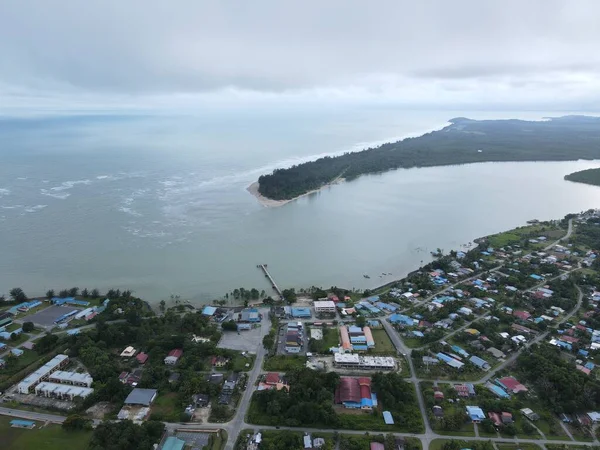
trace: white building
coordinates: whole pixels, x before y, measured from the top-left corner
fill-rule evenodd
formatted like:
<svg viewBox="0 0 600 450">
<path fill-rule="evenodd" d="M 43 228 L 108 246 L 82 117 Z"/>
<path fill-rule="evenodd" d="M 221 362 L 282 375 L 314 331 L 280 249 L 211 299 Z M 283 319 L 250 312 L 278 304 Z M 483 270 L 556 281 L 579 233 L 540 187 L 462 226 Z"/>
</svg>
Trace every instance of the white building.
<svg viewBox="0 0 600 450">
<path fill-rule="evenodd" d="M 47 382 L 42 382 L 36 386 L 35 391 L 36 394 L 59 399 L 65 399 L 72 400 L 76 397 L 85 398 L 94 392 L 94 389 L 87 387 L 73 386 L 62 384 Z"/>
<path fill-rule="evenodd" d="M 127 346 L 121 353 L 120 356 L 123 357 L 131 357 L 135 355 L 136 351 L 137 350 L 133 347 L 131 346 Z"/>
<path fill-rule="evenodd" d="M 80 373 L 64 371 L 59 370 L 49 375 L 48 381 L 54 383 L 67 384 L 75 386 L 86 387 L 91 387 L 93 382 L 93 378 L 87 373 Z"/>
<path fill-rule="evenodd" d="M 35 387 L 39 383 L 48 379 L 49 375 L 68 364 L 69 359 L 67 355 L 59 354 L 25 378 L 17 385 L 18 392 L 22 394 L 28 394 L 31 388 Z"/>
<path fill-rule="evenodd" d="M 314 306 L 316 314 L 321 313 L 335 313 L 336 309 L 335 303 L 334 302 L 329 300 L 324 300 L 326 301 L 314 301 Z"/>
<path fill-rule="evenodd" d="M 347 368 L 355 368 L 367 370 L 391 370 L 395 369 L 396 365 L 394 358 L 390 357 L 370 356 L 366 356 L 350 353 L 334 353 L 334 365 L 338 367 Z"/>
</svg>

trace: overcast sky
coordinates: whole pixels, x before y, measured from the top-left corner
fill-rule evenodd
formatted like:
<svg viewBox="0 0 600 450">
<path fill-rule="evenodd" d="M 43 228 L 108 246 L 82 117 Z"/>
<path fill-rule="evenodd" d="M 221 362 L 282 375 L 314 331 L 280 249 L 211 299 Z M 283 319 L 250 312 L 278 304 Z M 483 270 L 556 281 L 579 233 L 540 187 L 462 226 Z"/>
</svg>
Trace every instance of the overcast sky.
<svg viewBox="0 0 600 450">
<path fill-rule="evenodd" d="M 484 108 L 515 107 L 591 110 L 600 109 L 600 1 L 494 0 L 283 1 L 243 0 L 235 1 L 165 0 L 0 0 L 0 108 L 33 109 L 51 107 L 91 108 L 132 107 L 154 108 L 191 107 L 204 104 L 275 103 L 385 103 L 426 107 L 471 106 Z"/>
</svg>

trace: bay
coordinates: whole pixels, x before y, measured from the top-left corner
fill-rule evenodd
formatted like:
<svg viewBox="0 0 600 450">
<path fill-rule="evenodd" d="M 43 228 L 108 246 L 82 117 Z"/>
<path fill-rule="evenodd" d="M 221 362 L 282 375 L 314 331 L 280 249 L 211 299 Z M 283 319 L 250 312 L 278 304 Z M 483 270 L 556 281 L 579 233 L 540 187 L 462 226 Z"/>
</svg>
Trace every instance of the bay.
<svg viewBox="0 0 600 450">
<path fill-rule="evenodd" d="M 365 289 L 399 278 L 429 259 L 429 250 L 457 248 L 477 237 L 511 228 L 531 219 L 550 219 L 600 205 L 600 188 L 563 181 L 563 176 L 577 170 L 600 166 L 600 162 L 495 163 L 402 170 L 367 176 L 331 187 L 278 208 L 264 208 L 245 189 L 263 173 L 322 155 L 361 149 L 368 145 L 440 128 L 452 117 L 494 118 L 513 117 L 537 119 L 549 114 L 540 113 L 440 111 L 403 111 L 367 108 L 314 111 L 218 111 L 186 116 L 113 116 L 0 119 L 0 293 L 18 285 L 31 295 L 68 287 L 128 288 L 153 303 L 174 294 L 195 302 L 206 302 L 238 287 L 270 289 L 255 264 L 266 263 L 281 287 L 336 286 Z"/>
</svg>

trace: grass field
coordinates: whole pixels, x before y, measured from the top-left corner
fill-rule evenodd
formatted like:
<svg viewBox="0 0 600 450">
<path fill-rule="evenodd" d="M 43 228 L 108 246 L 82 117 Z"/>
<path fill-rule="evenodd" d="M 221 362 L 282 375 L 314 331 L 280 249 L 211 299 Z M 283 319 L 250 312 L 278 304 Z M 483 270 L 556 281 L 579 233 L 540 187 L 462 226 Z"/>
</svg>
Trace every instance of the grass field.
<svg viewBox="0 0 600 450">
<path fill-rule="evenodd" d="M 244 357 L 240 353 L 233 358 L 232 365 L 232 370 L 238 372 L 250 371 L 254 365 L 255 355 L 248 355 L 248 357 Z M 246 367 L 246 365 L 247 364 L 250 366 Z"/>
<path fill-rule="evenodd" d="M 42 427 L 43 423 L 37 422 L 36 428 L 30 430 L 26 429 L 12 428 L 9 423 L 11 419 L 7 417 L 0 417 L 0 447 L 4 449 L 17 450 L 29 450 L 33 449 L 48 450 L 63 450 L 67 448 L 70 450 L 82 450 L 87 449 L 92 435 L 92 431 L 78 432 L 67 432 L 57 425 L 50 425 Z"/>
<path fill-rule="evenodd" d="M 151 412 L 153 416 L 158 416 L 162 417 L 162 420 L 166 420 L 179 421 L 180 415 L 183 410 L 180 406 L 178 402 L 176 393 L 168 393 L 163 395 L 159 395 L 156 399 L 152 407 Z"/>
<path fill-rule="evenodd" d="M 306 358 L 301 356 L 275 355 L 277 356 L 272 356 L 265 360 L 263 366 L 265 371 L 280 371 L 285 372 L 291 370 L 304 368 L 306 364 Z"/>
<path fill-rule="evenodd" d="M 374 353 L 381 354 L 396 355 L 396 350 L 392 342 L 387 333 L 384 329 L 371 329 L 372 334 L 375 342 L 375 349 Z"/>
</svg>

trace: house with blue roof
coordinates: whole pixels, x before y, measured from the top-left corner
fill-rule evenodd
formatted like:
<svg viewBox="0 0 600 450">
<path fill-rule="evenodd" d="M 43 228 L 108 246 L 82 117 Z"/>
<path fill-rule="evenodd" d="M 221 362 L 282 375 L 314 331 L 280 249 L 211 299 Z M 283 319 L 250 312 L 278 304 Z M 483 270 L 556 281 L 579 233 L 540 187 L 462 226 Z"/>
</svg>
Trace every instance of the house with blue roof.
<svg viewBox="0 0 600 450">
<path fill-rule="evenodd" d="M 440 353 L 436 354 L 437 358 L 443 361 L 448 365 L 454 368 L 461 369 L 464 365 L 465 364 L 445 354 L 440 352 Z"/>
<path fill-rule="evenodd" d="M 492 383 L 487 383 L 486 385 L 490 391 L 496 395 L 500 398 L 509 398 L 510 396 L 506 391 L 499 386 L 491 384 Z"/>
<path fill-rule="evenodd" d="M 415 325 L 415 320 L 405 315 L 399 314 L 392 314 L 389 318 L 390 322 L 392 323 L 396 323 L 401 324 L 407 326 L 411 326 Z"/>
<path fill-rule="evenodd" d="M 544 280 L 544 277 L 541 276 L 536 274 L 531 274 L 530 277 L 531 278 L 537 281 L 541 281 Z"/>
<path fill-rule="evenodd" d="M 382 413 L 385 424 L 389 425 L 393 425 L 394 423 L 394 421 L 392 415 L 390 411 L 383 411 L 383 413 Z"/>
<path fill-rule="evenodd" d="M 465 357 L 469 357 L 469 353 L 460 347 L 456 345 L 452 345 L 451 348 L 454 351 L 460 355 Z"/>
<path fill-rule="evenodd" d="M 423 338 L 424 336 L 424 335 L 421 331 L 415 330 L 413 330 L 412 333 L 412 335 L 418 338 Z"/>
<path fill-rule="evenodd" d="M 490 369 L 490 364 L 486 361 L 474 355 L 469 358 L 469 361 L 481 369 L 486 371 Z"/>
<path fill-rule="evenodd" d="M 595 368 L 595 364 L 591 362 L 587 362 L 584 366 L 586 368 L 590 370 L 593 370 Z"/>
<path fill-rule="evenodd" d="M 160 450 L 183 450 L 185 446 L 186 442 L 174 436 L 169 436 L 171 437 L 167 437 L 163 444 L 163 445 Z"/>
<path fill-rule="evenodd" d="M 474 423 L 479 423 L 483 420 L 485 419 L 485 415 L 483 411 L 480 407 L 476 406 L 466 406 L 466 412 L 473 424 Z"/>
<path fill-rule="evenodd" d="M 217 309 L 216 307 L 212 306 L 205 306 L 202 311 L 202 315 L 207 316 L 212 316 L 216 313 Z"/>
<path fill-rule="evenodd" d="M 12 348 L 14 349 L 11 349 L 11 353 L 15 356 L 18 357 L 22 355 L 23 355 L 24 351 L 20 349 L 16 348 Z"/>
</svg>

